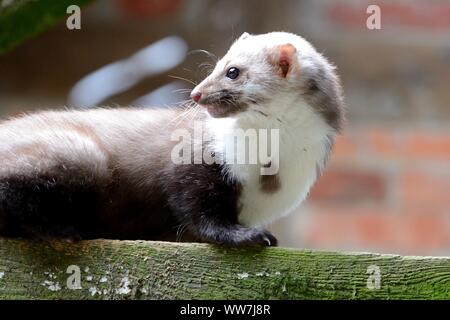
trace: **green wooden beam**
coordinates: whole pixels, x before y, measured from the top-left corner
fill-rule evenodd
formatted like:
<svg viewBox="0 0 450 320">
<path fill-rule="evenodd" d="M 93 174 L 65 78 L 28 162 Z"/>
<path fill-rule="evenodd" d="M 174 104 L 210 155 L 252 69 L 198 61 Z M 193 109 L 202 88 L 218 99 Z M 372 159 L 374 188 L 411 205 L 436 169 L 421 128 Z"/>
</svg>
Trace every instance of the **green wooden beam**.
<svg viewBox="0 0 450 320">
<path fill-rule="evenodd" d="M 0 0 L 0 54 L 5 53 L 29 38 L 40 33 L 59 22 L 65 17 L 69 16 L 66 12 L 68 6 L 73 5 L 83 6 L 93 0 Z"/>
<path fill-rule="evenodd" d="M 71 243 L 65 242 L 41 243 L 22 240 L 0 239 L 0 299 L 450 299 L 450 258 L 426 257 L 410 257 L 364 253 L 348 253 L 326 252 L 280 248 L 255 248 L 235 249 L 207 244 L 100 240 Z"/>
</svg>

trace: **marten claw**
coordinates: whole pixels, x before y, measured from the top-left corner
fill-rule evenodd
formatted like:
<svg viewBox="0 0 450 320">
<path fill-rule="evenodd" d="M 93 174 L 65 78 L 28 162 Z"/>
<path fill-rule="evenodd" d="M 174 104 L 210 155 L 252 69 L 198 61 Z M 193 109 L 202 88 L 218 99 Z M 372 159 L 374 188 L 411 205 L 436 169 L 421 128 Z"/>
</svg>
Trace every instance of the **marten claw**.
<svg viewBox="0 0 450 320">
<path fill-rule="evenodd" d="M 243 246 L 277 246 L 278 241 L 270 232 L 264 229 L 258 228 L 248 228 L 242 238 L 234 241 L 233 245 L 240 247 Z"/>
</svg>

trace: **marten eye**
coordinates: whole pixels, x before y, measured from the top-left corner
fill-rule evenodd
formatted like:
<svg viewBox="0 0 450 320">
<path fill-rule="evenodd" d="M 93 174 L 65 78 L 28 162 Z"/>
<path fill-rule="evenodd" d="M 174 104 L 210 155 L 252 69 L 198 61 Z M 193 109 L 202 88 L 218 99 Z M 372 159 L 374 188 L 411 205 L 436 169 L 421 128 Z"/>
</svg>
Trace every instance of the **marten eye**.
<svg viewBox="0 0 450 320">
<path fill-rule="evenodd" d="M 236 79 L 239 75 L 240 71 L 239 69 L 235 67 L 230 67 L 232 68 L 229 68 L 226 74 L 227 77 L 231 79 Z"/>
</svg>

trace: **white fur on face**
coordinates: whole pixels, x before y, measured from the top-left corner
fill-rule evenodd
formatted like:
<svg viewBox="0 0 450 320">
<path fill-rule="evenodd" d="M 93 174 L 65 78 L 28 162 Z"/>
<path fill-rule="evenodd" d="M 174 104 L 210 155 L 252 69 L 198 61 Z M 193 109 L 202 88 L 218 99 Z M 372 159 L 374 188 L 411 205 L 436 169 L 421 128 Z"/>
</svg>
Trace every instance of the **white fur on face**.
<svg viewBox="0 0 450 320">
<path fill-rule="evenodd" d="M 303 81 L 309 73 L 316 73 L 317 68 L 322 67 L 327 67 L 328 63 L 306 40 L 294 34 L 282 32 L 274 32 L 266 34 L 253 36 L 249 35 L 241 36 L 230 48 L 224 57 L 218 62 L 210 75 L 194 88 L 193 92 L 200 92 L 205 96 L 213 94 L 222 90 L 236 90 L 242 93 L 241 100 L 248 105 L 250 98 L 269 100 L 278 100 L 277 94 L 282 89 L 296 88 L 299 92 L 301 86 L 304 85 Z M 287 44 L 292 45 L 296 50 L 293 59 L 299 66 L 286 78 L 282 78 L 278 75 L 274 73 L 274 67 L 270 62 L 270 55 L 275 53 L 276 48 Z M 235 81 L 226 77 L 226 72 L 230 67 L 235 67 L 241 70 L 239 77 Z"/>
</svg>

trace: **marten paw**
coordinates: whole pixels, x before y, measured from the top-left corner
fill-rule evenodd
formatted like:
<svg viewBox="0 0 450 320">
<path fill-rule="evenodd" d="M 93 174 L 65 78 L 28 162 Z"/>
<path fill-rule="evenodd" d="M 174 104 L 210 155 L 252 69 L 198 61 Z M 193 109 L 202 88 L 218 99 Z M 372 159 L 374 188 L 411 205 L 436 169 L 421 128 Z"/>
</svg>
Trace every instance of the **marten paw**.
<svg viewBox="0 0 450 320">
<path fill-rule="evenodd" d="M 270 232 L 265 229 L 261 228 L 246 228 L 238 238 L 239 239 L 234 239 L 234 246 L 277 246 L 278 241 Z"/>
</svg>

